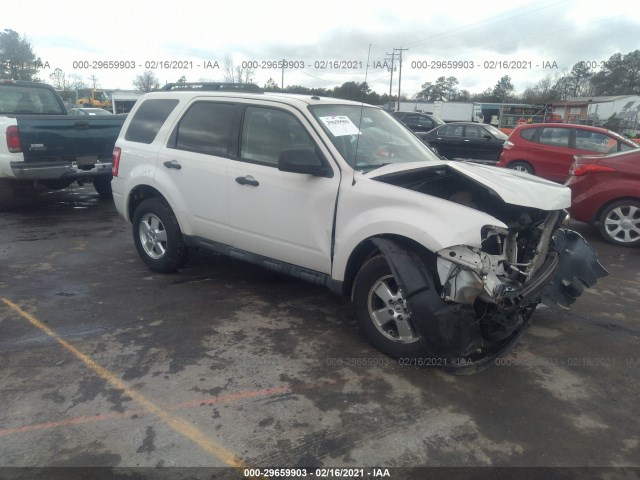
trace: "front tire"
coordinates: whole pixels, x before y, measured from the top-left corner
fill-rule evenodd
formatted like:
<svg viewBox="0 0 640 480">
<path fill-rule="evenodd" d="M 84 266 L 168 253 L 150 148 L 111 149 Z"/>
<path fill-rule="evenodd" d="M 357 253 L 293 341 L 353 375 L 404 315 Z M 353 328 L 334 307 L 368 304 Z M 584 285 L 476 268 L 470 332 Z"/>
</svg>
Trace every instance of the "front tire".
<svg viewBox="0 0 640 480">
<path fill-rule="evenodd" d="M 509 164 L 507 168 L 526 173 L 528 173 L 534 176 L 535 172 L 533 166 L 527 162 L 521 161 L 516 161 Z"/>
<path fill-rule="evenodd" d="M 183 264 L 186 258 L 186 248 L 181 230 L 173 212 L 167 203 L 157 198 L 151 198 L 143 201 L 135 211 L 133 222 L 133 235 L 136 248 L 142 259 L 148 267 L 155 271 L 163 273 L 173 272 Z"/>
<path fill-rule="evenodd" d="M 599 218 L 600 233 L 606 241 L 616 245 L 628 247 L 635 247 L 640 246 L 640 202 L 633 200 L 621 200 L 608 205 L 602 212 Z"/>
<path fill-rule="evenodd" d="M 410 317 L 405 301 L 386 260 L 381 254 L 367 261 L 361 268 L 356 277 L 353 290 L 353 300 L 355 315 L 360 328 L 370 343 L 383 353 L 393 358 L 418 358 L 426 355 L 426 351 L 416 332 L 411 328 Z"/>
</svg>

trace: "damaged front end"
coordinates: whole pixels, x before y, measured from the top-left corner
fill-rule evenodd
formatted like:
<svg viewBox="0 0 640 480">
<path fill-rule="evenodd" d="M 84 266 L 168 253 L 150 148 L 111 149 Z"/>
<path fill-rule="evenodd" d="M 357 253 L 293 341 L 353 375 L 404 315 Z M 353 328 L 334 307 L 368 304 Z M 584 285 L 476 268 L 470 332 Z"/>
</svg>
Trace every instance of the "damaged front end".
<svg viewBox="0 0 640 480">
<path fill-rule="evenodd" d="M 487 225 L 481 231 L 481 246 L 457 245 L 441 249 L 432 256 L 419 255 L 412 249 L 390 239 L 380 238 L 373 241 L 385 257 L 402 291 L 411 314 L 411 322 L 429 355 L 440 358 L 450 371 L 463 374 L 477 372 L 511 347 L 525 330 L 536 307 L 540 302 L 552 302 L 567 308 L 588 287 L 607 274 L 597 259 L 596 253 L 579 234 L 562 226 L 567 215 L 564 210 L 547 211 L 529 207 L 509 205 L 497 200 L 495 195 L 470 183 L 468 188 L 460 188 L 463 182 L 457 182 L 458 189 L 447 199 L 489 212 L 508 227 Z M 420 189 L 437 191 L 437 183 L 431 182 L 427 188 L 424 183 Z"/>
</svg>

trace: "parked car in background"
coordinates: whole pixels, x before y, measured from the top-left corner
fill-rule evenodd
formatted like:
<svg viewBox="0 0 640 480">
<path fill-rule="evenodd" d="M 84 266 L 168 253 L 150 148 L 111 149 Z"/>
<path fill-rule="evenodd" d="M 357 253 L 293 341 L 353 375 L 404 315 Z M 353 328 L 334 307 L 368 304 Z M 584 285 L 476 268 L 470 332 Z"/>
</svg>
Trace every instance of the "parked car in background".
<svg viewBox="0 0 640 480">
<path fill-rule="evenodd" d="M 603 238 L 613 244 L 632 247 L 640 246 L 640 148 L 628 151 L 605 156 L 576 156 L 566 183 L 572 190 L 572 205 L 570 209 L 571 216 L 577 220 L 593 224 L 598 223 Z"/>
<path fill-rule="evenodd" d="M 438 117 L 433 115 L 414 112 L 394 112 L 391 114 L 403 123 L 414 132 L 427 132 L 446 123 Z"/>
<path fill-rule="evenodd" d="M 602 155 L 635 149 L 638 145 L 612 131 L 596 127 L 582 125 L 547 123 L 517 126 L 505 143 L 497 166 L 509 168 L 525 172 L 558 182 L 564 182 L 567 177 L 575 155 L 589 155 L 598 154 Z"/>
<path fill-rule="evenodd" d="M 447 159 L 453 159 L 457 158 L 485 160 L 497 162 L 503 149 L 503 145 L 508 136 L 495 127 L 490 125 L 471 122 L 452 122 L 438 127 L 426 133 L 418 133 L 417 135 L 435 151 Z"/>
<path fill-rule="evenodd" d="M 113 115 L 112 113 L 104 109 L 100 108 L 72 108 L 67 111 L 69 115 L 85 116 L 104 115 Z"/>
</svg>

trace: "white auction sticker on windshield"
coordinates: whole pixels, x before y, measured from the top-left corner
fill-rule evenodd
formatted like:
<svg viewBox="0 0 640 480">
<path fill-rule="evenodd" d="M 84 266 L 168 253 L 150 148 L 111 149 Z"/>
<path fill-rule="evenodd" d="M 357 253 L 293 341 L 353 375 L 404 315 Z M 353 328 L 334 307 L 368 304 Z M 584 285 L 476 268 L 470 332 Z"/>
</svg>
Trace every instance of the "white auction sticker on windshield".
<svg viewBox="0 0 640 480">
<path fill-rule="evenodd" d="M 361 134 L 359 130 L 349 117 L 345 116 L 329 116 L 325 117 L 319 117 L 320 119 L 326 126 L 334 136 L 356 135 Z"/>
</svg>

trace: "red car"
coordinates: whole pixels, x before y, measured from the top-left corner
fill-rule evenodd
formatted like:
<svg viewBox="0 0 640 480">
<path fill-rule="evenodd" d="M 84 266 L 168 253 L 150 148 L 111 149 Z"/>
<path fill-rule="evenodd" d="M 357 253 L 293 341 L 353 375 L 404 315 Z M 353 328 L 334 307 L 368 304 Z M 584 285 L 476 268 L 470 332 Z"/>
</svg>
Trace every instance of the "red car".
<svg viewBox="0 0 640 480">
<path fill-rule="evenodd" d="M 516 127 L 505 143 L 497 166 L 509 168 L 530 173 L 557 182 L 564 182 L 568 176 L 574 155 L 581 155 L 606 154 L 630 150 L 638 148 L 636 144 L 614 132 L 601 128 L 581 125 L 550 123 L 541 123 L 520 126 Z"/>
<path fill-rule="evenodd" d="M 632 247 L 640 245 L 640 149 L 604 156 L 576 156 L 566 184 L 572 190 L 572 205 L 570 209 L 571 217 L 577 220 L 590 223 L 599 222 L 600 231 L 605 240 L 613 244 Z"/>
</svg>

